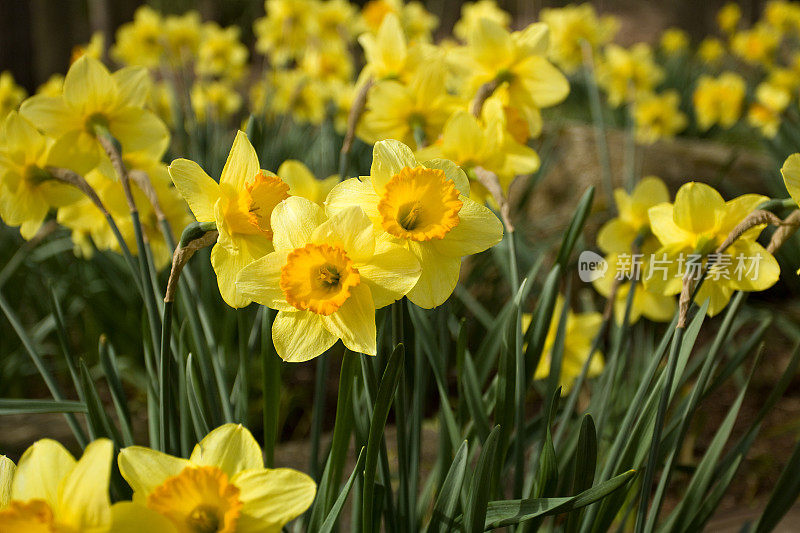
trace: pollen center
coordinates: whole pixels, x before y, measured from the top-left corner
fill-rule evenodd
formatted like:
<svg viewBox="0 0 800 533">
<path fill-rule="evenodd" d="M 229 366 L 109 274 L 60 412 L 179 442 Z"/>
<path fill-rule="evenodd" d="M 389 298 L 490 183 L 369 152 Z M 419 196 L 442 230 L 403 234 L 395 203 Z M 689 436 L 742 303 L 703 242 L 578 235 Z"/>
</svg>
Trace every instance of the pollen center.
<svg viewBox="0 0 800 533">
<path fill-rule="evenodd" d="M 15 501 L 10 502 L 9 505 L 0 511 L 0 531 L 17 532 L 23 533 L 49 532 L 54 530 L 53 513 L 48 503 L 42 500 L 35 499 L 24 502 Z"/>
<path fill-rule="evenodd" d="M 243 190 L 230 193 L 225 209 L 225 218 L 233 232 L 241 234 L 254 235 L 261 234 L 271 240 L 273 236 L 270 219 L 273 210 L 278 203 L 289 197 L 289 186 L 279 178 L 260 170 L 256 175 L 248 179 Z"/>
<path fill-rule="evenodd" d="M 342 248 L 325 244 L 308 244 L 302 248 L 297 248 L 287 256 L 287 261 L 281 271 L 280 286 L 288 302 L 296 308 L 327 316 L 335 312 L 350 296 L 350 289 L 360 284 L 360 274 Z"/>
<path fill-rule="evenodd" d="M 176 527 L 180 533 L 233 533 L 236 529 L 242 506 L 239 496 L 240 492 L 237 486 L 230 483 L 227 475 L 221 469 L 212 466 L 196 467 L 188 466 L 179 474 L 169 478 L 155 489 L 147 498 L 148 507 L 168 518 Z"/>
<path fill-rule="evenodd" d="M 390 234 L 399 238 L 417 241 L 428 241 L 434 239 L 441 239 L 459 223 L 459 212 L 463 204 L 459 199 L 459 194 L 453 181 L 447 179 L 443 170 L 420 167 L 404 167 L 400 172 L 392 177 L 385 187 L 383 195 L 378 204 L 378 210 L 381 216 L 383 228 Z"/>
</svg>

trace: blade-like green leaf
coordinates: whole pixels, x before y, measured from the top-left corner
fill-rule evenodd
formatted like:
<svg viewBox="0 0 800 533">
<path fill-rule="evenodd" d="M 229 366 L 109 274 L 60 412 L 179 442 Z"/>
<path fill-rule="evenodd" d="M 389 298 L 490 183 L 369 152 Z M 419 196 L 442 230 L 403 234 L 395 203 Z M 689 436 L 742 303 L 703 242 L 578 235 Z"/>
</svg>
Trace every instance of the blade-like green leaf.
<svg viewBox="0 0 800 533">
<path fill-rule="evenodd" d="M 453 526 L 453 515 L 459 499 L 465 474 L 468 454 L 468 446 L 467 441 L 463 441 L 457 451 L 434 504 L 431 518 L 426 531 L 430 533 L 445 533 L 451 531 Z"/>
<path fill-rule="evenodd" d="M 487 507 L 489 500 L 492 483 L 492 478 L 495 474 L 497 446 L 501 430 L 500 426 L 495 426 L 483 446 L 471 481 L 467 503 L 464 516 L 464 532 L 469 533 L 477 533 L 483 531 L 487 515 Z"/>
</svg>

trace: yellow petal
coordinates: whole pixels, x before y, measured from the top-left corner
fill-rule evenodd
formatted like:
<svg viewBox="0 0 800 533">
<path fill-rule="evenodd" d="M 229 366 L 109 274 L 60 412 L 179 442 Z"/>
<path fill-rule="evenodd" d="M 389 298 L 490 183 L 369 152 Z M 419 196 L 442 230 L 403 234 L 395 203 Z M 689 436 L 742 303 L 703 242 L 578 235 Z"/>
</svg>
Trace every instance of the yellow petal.
<svg viewBox="0 0 800 533">
<path fill-rule="evenodd" d="M 72 64 L 65 77 L 63 88 L 63 98 L 72 107 L 85 114 L 96 112 L 106 111 L 116 104 L 118 93 L 117 86 L 111 75 L 103 64 L 99 61 L 86 55 L 84 55 Z"/>
<path fill-rule="evenodd" d="M 62 97 L 50 97 L 42 95 L 34 95 L 23 102 L 20 107 L 20 114 L 34 124 L 48 135 L 52 137 L 59 137 L 72 130 L 82 129 L 82 122 L 80 117 L 71 109 L 67 106 Z"/>
<path fill-rule="evenodd" d="M 101 157 L 101 149 L 95 139 L 83 130 L 73 130 L 59 137 L 50 148 L 47 158 L 48 165 L 70 169 L 81 175 L 85 175 L 97 166 Z"/>
<path fill-rule="evenodd" d="M 239 235 L 234 238 L 235 247 L 224 246 L 219 243 L 214 246 L 211 253 L 211 262 L 217 277 L 217 281 L 221 296 L 228 305 L 234 308 L 241 308 L 250 304 L 251 300 L 243 296 L 236 287 L 237 276 L 244 267 L 271 251 L 271 243 L 265 238 L 259 235 Z"/>
<path fill-rule="evenodd" d="M 547 23 L 539 22 L 530 24 L 523 30 L 513 35 L 518 43 L 524 46 L 526 50 L 526 55 L 547 55 L 549 44 L 549 27 Z"/>
<path fill-rule="evenodd" d="M 446 178 L 453 181 L 460 194 L 469 197 L 470 187 L 468 179 L 465 172 L 457 165 L 452 161 L 445 159 L 438 158 L 424 162 L 423 165 L 428 168 L 439 169 L 445 172 Z"/>
<path fill-rule="evenodd" d="M 453 292 L 459 277 L 461 261 L 461 257 L 444 256 L 437 252 L 435 248 L 426 243 L 411 242 L 409 246 L 410 251 L 416 256 L 422 268 L 420 278 L 414 287 L 407 295 L 410 300 L 420 307 L 428 309 L 438 306 L 445 302 Z"/>
<path fill-rule="evenodd" d="M 59 493 L 59 504 L 56 514 L 60 523 L 70 525 L 77 531 L 103 531 L 111 525 L 110 502 L 108 491 L 114 447 L 109 439 L 97 439 L 87 446 L 81 458 L 62 482 Z"/>
<path fill-rule="evenodd" d="M 160 160 L 168 147 L 170 136 L 166 125 L 152 112 L 142 109 L 126 107 L 112 115 L 109 119 L 109 130 L 121 145 L 124 153 L 141 152 L 153 160 Z"/>
<path fill-rule="evenodd" d="M 725 308 L 731 297 L 733 289 L 724 283 L 717 282 L 706 280 L 697 292 L 695 297 L 695 301 L 698 305 L 702 305 L 707 300 L 709 300 L 709 306 L 706 314 L 710 317 L 715 316 Z"/>
<path fill-rule="evenodd" d="M 274 209 L 271 216 L 271 226 L 273 230 L 273 245 L 276 250 L 291 250 L 305 246 L 310 240 L 314 229 L 324 221 L 324 212 L 320 206 L 309 200 L 301 197 L 291 196 L 277 205 Z"/>
<path fill-rule="evenodd" d="M 653 176 L 648 176 L 641 179 L 634 189 L 631 196 L 631 202 L 639 214 L 646 215 L 646 210 L 650 207 L 661 203 L 670 202 L 669 193 L 667 188 L 663 181 L 657 177 Z"/>
<path fill-rule="evenodd" d="M 350 289 L 350 295 L 341 307 L 330 315 L 323 317 L 323 324 L 333 335 L 341 339 L 345 346 L 352 351 L 376 356 L 376 337 L 375 308 L 369 287 L 365 284 L 360 284 Z"/>
<path fill-rule="evenodd" d="M 784 163 L 781 169 L 781 173 L 787 190 L 794 201 L 800 206 L 800 152 L 789 156 Z"/>
<path fill-rule="evenodd" d="M 503 238 L 503 225 L 495 214 L 489 208 L 461 195 L 460 199 L 463 204 L 458 214 L 460 222 L 446 234 L 443 239 L 433 239 L 429 244 L 435 252 L 444 256 L 459 258 L 481 252 L 497 244 Z"/>
<path fill-rule="evenodd" d="M 120 450 L 118 457 L 118 466 L 123 477 L 137 495 L 146 496 L 152 492 L 155 488 L 163 483 L 167 478 L 178 475 L 183 469 L 192 465 L 188 460 L 176 457 L 141 446 L 132 446 Z"/>
<path fill-rule="evenodd" d="M 753 211 L 762 203 L 770 199 L 766 196 L 755 194 L 745 194 L 730 201 L 726 202 L 723 215 L 719 225 L 719 232 L 725 236 L 729 233 Z M 756 238 L 763 231 L 763 226 L 756 226 L 743 235 L 744 238 Z"/>
<path fill-rule="evenodd" d="M 244 470 L 251 469 L 262 469 L 264 465 L 261 449 L 251 433 L 241 425 L 229 423 L 214 429 L 195 446 L 189 460 L 195 465 L 210 466 L 218 467 L 231 477 Z"/>
<path fill-rule="evenodd" d="M 418 163 L 409 147 L 397 140 L 390 139 L 376 142 L 373 149 L 373 157 L 370 174 L 370 178 L 376 192 L 380 195 L 387 182 L 401 170 L 406 167 L 415 168 Z"/>
<path fill-rule="evenodd" d="M 35 499 L 45 500 L 53 509 L 57 508 L 60 482 L 69 474 L 76 462 L 72 455 L 58 442 L 48 439 L 43 439 L 36 442 L 26 450 L 20 459 L 13 479 L 10 499 L 24 501 Z"/>
<path fill-rule="evenodd" d="M 237 289 L 245 298 L 277 310 L 294 310 L 293 306 L 286 301 L 284 293 L 280 286 L 281 270 L 286 263 L 286 258 L 289 253 L 288 249 L 270 253 L 250 263 L 239 272 L 236 283 Z"/>
<path fill-rule="evenodd" d="M 353 205 L 359 206 L 370 219 L 376 224 L 380 225 L 380 215 L 377 208 L 377 205 L 380 199 L 368 178 L 364 178 L 363 181 L 358 178 L 351 178 L 341 182 L 332 189 L 328 195 L 325 204 L 326 213 L 330 216 Z"/>
<path fill-rule="evenodd" d="M 744 291 L 760 291 L 768 289 L 776 283 L 780 274 L 780 268 L 774 256 L 758 243 L 746 238 L 739 238 L 725 253 L 730 255 L 730 265 L 726 265 L 725 269 L 730 277 L 729 285 L 734 289 Z"/>
<path fill-rule="evenodd" d="M 513 55 L 513 43 L 511 35 L 508 31 L 495 21 L 487 18 L 481 18 L 473 29 L 469 38 L 469 48 L 470 52 L 477 61 L 485 65 L 493 65 Z"/>
<path fill-rule="evenodd" d="M 373 256 L 375 249 L 375 237 L 372 223 L 359 206 L 352 206 L 335 214 L 315 228 L 310 241 L 319 244 L 328 244 L 341 247 L 346 253 L 349 259 L 357 263 L 367 262 Z"/>
<path fill-rule="evenodd" d="M 141 504 L 128 501 L 116 502 L 111 508 L 112 524 L 111 530 L 115 533 L 141 533 L 145 531 L 148 533 L 178 533 L 178 531 L 169 519 Z"/>
<path fill-rule="evenodd" d="M 637 234 L 633 227 L 618 218 L 614 218 L 603 225 L 598 233 L 597 240 L 598 247 L 605 253 L 630 253 Z"/>
<path fill-rule="evenodd" d="M 186 159 L 176 159 L 169 167 L 169 174 L 178 191 L 187 203 L 198 221 L 203 222 L 210 222 L 215 220 L 214 211 L 214 205 L 219 197 L 219 186 L 211 177 L 207 175 L 196 162 Z"/>
<path fill-rule="evenodd" d="M 663 245 L 681 244 L 688 243 L 692 237 L 684 228 L 680 227 L 675 223 L 674 208 L 672 204 L 665 203 L 651 207 L 648 211 L 648 215 L 650 222 L 651 231 Z"/>
<path fill-rule="evenodd" d="M 380 239 L 376 244 L 375 253 L 367 263 L 357 265 L 362 281 L 369 286 L 375 308 L 381 308 L 401 298 L 411 290 L 417 282 L 422 272 L 419 263 L 414 255 L 404 248 L 385 239 Z"/>
<path fill-rule="evenodd" d="M 325 200 L 324 195 L 320 198 L 320 191 L 322 187 L 322 181 L 317 179 L 302 162 L 295 160 L 286 160 L 279 168 L 277 174 L 289 187 L 289 194 L 304 197 L 316 203 L 321 203 Z"/>
<path fill-rule="evenodd" d="M 24 154 L 26 159 L 32 159 L 44 153 L 46 149 L 46 139 L 36 128 L 31 122 L 15 111 L 12 111 L 7 115 L 3 124 L 3 134 L 4 149 L 11 155 L 17 153 Z"/>
<path fill-rule="evenodd" d="M 12 460 L 4 455 L 0 455 L 0 510 L 7 505 L 11 499 L 11 491 L 13 478 L 16 467 Z"/>
<path fill-rule="evenodd" d="M 484 149 L 483 143 L 484 139 L 484 134 L 476 118 L 469 113 L 463 110 L 458 110 L 448 120 L 444 127 L 442 139 L 442 145 L 457 154 L 459 159 L 467 160 L 470 154 L 478 154 L 483 153 Z"/>
<path fill-rule="evenodd" d="M 310 506 L 314 499 L 316 491 L 316 485 L 310 477 L 293 469 L 281 468 L 244 471 L 235 476 L 231 482 L 240 489 L 240 496 L 243 506 L 237 529 L 240 533 L 258 533 L 266 531 L 279 531 L 285 524 L 304 513 Z"/>
<path fill-rule="evenodd" d="M 644 289 L 640 286 L 638 289 L 641 300 L 641 310 L 643 315 L 652 321 L 659 322 L 667 322 L 671 320 L 675 313 L 677 307 L 675 297 L 661 295 Z"/>
<path fill-rule="evenodd" d="M 674 221 L 677 226 L 689 232 L 696 234 L 713 231 L 725 207 L 725 203 L 721 195 L 711 187 L 705 184 L 697 182 L 691 182 L 682 186 L 677 192 L 674 207 Z"/>
<path fill-rule="evenodd" d="M 243 131 L 239 130 L 236 135 L 231 149 L 220 177 L 220 183 L 225 183 L 230 185 L 238 191 L 243 190 L 247 179 L 254 177 L 260 170 L 258 158 L 254 148 Z"/>
<path fill-rule="evenodd" d="M 522 84 L 535 106 L 540 108 L 553 106 L 563 101 L 569 93 L 569 83 L 565 76 L 543 56 L 531 56 L 516 68 Z"/>
<path fill-rule="evenodd" d="M 321 316 L 309 311 L 303 311 L 291 312 L 279 311 L 273 323 L 272 332 L 273 341 L 278 355 L 287 362 L 302 362 L 315 358 L 335 344 L 338 339 L 324 327 Z"/>
<path fill-rule="evenodd" d="M 152 83 L 146 68 L 133 66 L 129 66 L 118 70 L 111 75 L 117 86 L 119 93 L 119 97 L 121 105 L 140 108 L 145 106 L 151 87 Z"/>
</svg>

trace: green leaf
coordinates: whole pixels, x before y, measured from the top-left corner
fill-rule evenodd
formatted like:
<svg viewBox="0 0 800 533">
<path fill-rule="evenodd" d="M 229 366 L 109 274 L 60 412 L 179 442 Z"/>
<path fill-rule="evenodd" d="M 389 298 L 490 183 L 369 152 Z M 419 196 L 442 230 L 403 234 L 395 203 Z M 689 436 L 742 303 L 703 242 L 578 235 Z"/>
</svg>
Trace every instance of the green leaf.
<svg viewBox="0 0 800 533">
<path fill-rule="evenodd" d="M 583 195 L 578 205 L 568 228 L 564 236 L 557 258 L 556 263 L 565 269 L 578 238 L 583 230 L 585 224 L 592 207 L 595 189 L 591 185 Z"/>
<path fill-rule="evenodd" d="M 482 398 L 481 391 L 474 363 L 472 358 L 468 351 L 464 351 L 464 367 L 461 382 L 463 386 L 463 391 L 469 413 L 474 424 L 478 437 L 481 441 L 485 441 L 488 436 L 490 431 L 489 420 L 484 402 Z"/>
<path fill-rule="evenodd" d="M 534 312 L 532 321 L 525 334 L 525 340 L 527 347 L 525 351 L 526 369 L 526 383 L 530 383 L 541 357 L 546 338 L 552 319 L 559 288 L 561 273 L 561 268 L 557 263 L 549 273 L 543 287 Z"/>
<path fill-rule="evenodd" d="M 101 336 L 99 344 L 99 353 L 101 365 L 110 390 L 113 402 L 121 428 L 123 441 L 126 446 L 132 446 L 134 443 L 130 412 L 128 408 L 127 399 L 120 378 L 116 355 L 113 346 L 109 345 L 105 336 Z"/>
<path fill-rule="evenodd" d="M 471 481 L 467 503 L 464 516 L 464 532 L 469 533 L 476 533 L 484 531 L 484 524 L 487 518 L 487 510 L 495 467 L 498 441 L 501 430 L 500 426 L 495 426 L 483 446 Z"/>
<path fill-rule="evenodd" d="M 63 400 L 59 401 L 55 400 L 21 399 L 0 399 L 0 415 L 29 414 L 54 413 L 87 413 L 87 407 L 85 403 L 77 401 Z"/>
<path fill-rule="evenodd" d="M 340 492 L 321 526 L 317 531 L 320 533 L 329 533 L 333 532 L 338 518 L 349 494 L 356 478 L 364 465 L 366 455 L 363 446 L 359 453 L 357 461 L 355 466 L 345 485 Z M 308 530 L 313 532 L 313 529 Z"/>
<path fill-rule="evenodd" d="M 597 459 L 597 440 L 596 431 L 592 417 L 587 413 L 582 419 L 575 456 L 574 468 L 571 492 L 576 494 L 591 488 L 595 475 Z M 568 515 L 565 530 L 569 532 L 576 531 L 583 511 L 575 510 Z"/>
<path fill-rule="evenodd" d="M 453 517 L 461 492 L 466 469 L 468 446 L 467 441 L 463 441 L 457 451 L 439 492 L 433 507 L 431 519 L 426 529 L 427 533 L 447 533 L 453 528 Z"/>
</svg>

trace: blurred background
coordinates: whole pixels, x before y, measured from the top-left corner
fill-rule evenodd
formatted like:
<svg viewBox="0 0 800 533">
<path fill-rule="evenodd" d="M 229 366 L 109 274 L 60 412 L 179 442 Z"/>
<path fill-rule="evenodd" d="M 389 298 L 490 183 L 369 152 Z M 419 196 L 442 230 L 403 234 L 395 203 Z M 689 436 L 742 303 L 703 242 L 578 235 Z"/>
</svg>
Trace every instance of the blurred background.
<svg viewBox="0 0 800 533">
<path fill-rule="evenodd" d="M 197 9 L 205 20 L 214 20 L 224 26 L 235 24 L 242 28 L 243 41 L 252 46 L 252 22 L 265 13 L 262 0 L 154 0 L 147 2 L 135 0 L 4 0 L 0 2 L 0 70 L 11 70 L 17 82 L 31 93 L 52 74 L 65 72 L 74 46 L 88 42 L 94 31 L 101 31 L 106 36 L 105 43 L 111 43 L 117 27 L 132 20 L 134 12 L 139 5 L 146 4 L 165 14 L 180 14 L 189 9 Z M 615 41 L 625 45 L 640 41 L 654 42 L 663 28 L 678 26 L 684 29 L 696 40 L 714 31 L 714 16 L 726 0 L 677 0 L 666 2 L 655 0 L 599 0 L 592 3 L 600 14 L 615 14 L 623 23 Z M 536 19 L 541 8 L 563 6 L 572 2 L 528 0 L 498 0 L 497 4 L 512 15 L 516 28 Z M 450 35 L 464 2 L 460 0 L 428 0 L 421 3 L 441 20 L 436 35 Z M 753 22 L 762 10 L 765 0 L 739 1 L 745 22 Z M 366 0 L 358 0 L 352 3 L 363 5 Z"/>
</svg>

